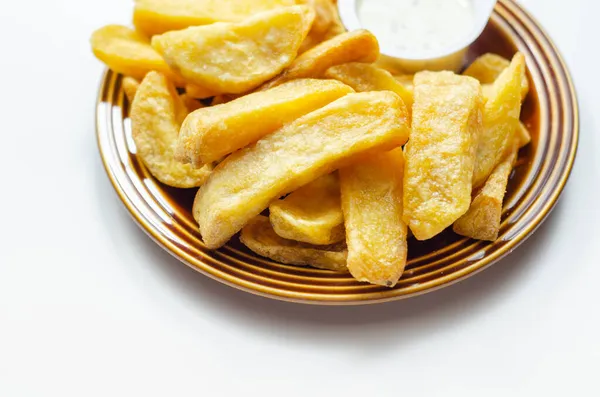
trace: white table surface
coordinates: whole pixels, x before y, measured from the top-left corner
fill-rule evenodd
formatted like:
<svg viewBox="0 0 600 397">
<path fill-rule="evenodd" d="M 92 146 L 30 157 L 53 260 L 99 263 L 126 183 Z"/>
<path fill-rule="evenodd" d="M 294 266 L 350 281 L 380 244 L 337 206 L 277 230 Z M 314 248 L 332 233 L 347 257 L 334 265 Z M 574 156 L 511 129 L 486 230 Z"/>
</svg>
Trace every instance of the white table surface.
<svg viewBox="0 0 600 397">
<path fill-rule="evenodd" d="M 510 257 L 468 281 L 419 298 L 387 304 L 354 308 L 312 307 L 271 301 L 229 288 L 192 271 L 161 250 L 132 222 L 104 173 L 96 147 L 94 121 L 96 92 L 103 67 L 90 53 L 88 38 L 93 29 L 107 23 L 129 23 L 132 2 L 123 0 L 4 1 L 0 9 L 0 157 L 2 184 L 0 199 L 0 396 L 206 396 L 249 395 L 280 396 L 396 395 L 407 396 L 599 396 L 600 342 L 600 109 L 599 2 L 588 0 L 522 0 L 523 4 L 543 23 L 564 55 L 577 85 L 581 111 L 581 139 L 577 163 L 560 203 L 542 228 Z"/>
</svg>

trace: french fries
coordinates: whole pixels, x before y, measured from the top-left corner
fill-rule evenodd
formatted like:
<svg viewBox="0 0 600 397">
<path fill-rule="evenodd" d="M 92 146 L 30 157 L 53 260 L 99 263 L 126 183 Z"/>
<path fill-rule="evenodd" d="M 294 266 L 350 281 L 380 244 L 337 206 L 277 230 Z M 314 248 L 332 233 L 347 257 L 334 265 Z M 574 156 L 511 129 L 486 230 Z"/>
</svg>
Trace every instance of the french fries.
<svg viewBox="0 0 600 397">
<path fill-rule="evenodd" d="M 358 92 L 381 91 L 385 90 L 394 92 L 400 96 L 403 100 L 410 112 L 412 108 L 413 98 L 412 93 L 399 82 L 387 71 L 370 64 L 354 62 L 340 65 L 330 68 L 326 71 L 325 76 L 326 77 L 338 80 L 348 85 Z"/>
<path fill-rule="evenodd" d="M 260 90 L 265 90 L 276 86 L 290 80 L 302 78 L 321 78 L 330 67 L 351 62 L 360 62 L 371 63 L 377 60 L 379 56 L 379 45 L 377 39 L 369 31 L 363 30 L 358 30 L 341 34 L 321 43 L 297 57 L 291 65 L 280 75 L 261 87 Z"/>
<path fill-rule="evenodd" d="M 144 78 L 147 73 L 151 71 L 157 71 L 165 75 L 172 81 L 179 81 L 179 79 L 171 70 L 161 55 L 152 48 L 149 40 L 137 32 L 127 27 L 118 25 L 108 25 L 97 30 L 93 33 L 90 41 L 94 55 L 116 73 L 120 73 L 140 81 Z"/>
<path fill-rule="evenodd" d="M 276 233 L 282 238 L 318 245 L 327 245 L 337 243 L 345 239 L 344 222 L 340 198 L 340 187 L 337 174 L 327 174 L 300 188 L 283 199 L 272 202 L 269 208 L 270 215 L 269 219 Z"/>
<path fill-rule="evenodd" d="M 255 88 L 278 74 L 294 61 L 301 43 L 306 36 L 314 19 L 314 11 L 306 6 L 294 6 L 263 12 L 238 23 L 219 23 L 211 25 L 190 27 L 184 30 L 168 32 L 152 38 L 152 46 L 166 59 L 167 63 L 176 69 L 180 74 L 191 82 L 216 93 L 242 93 Z"/>
<path fill-rule="evenodd" d="M 515 144 L 511 153 L 497 166 L 488 179 L 481 190 L 475 196 L 469 209 L 466 214 L 456 221 L 453 226 L 454 232 L 461 235 L 475 239 L 493 241 L 497 239 L 500 228 L 503 201 L 505 194 L 508 181 L 518 154 L 518 148 Z"/>
<path fill-rule="evenodd" d="M 420 72 L 415 75 L 413 118 L 410 140 L 405 149 L 406 161 L 404 180 L 404 220 L 418 240 L 425 240 L 433 237 L 451 225 L 468 210 L 471 201 L 472 181 L 477 143 L 477 139 L 481 132 L 482 122 L 482 98 L 480 85 L 474 78 L 456 75 L 450 72 Z"/>
<path fill-rule="evenodd" d="M 122 86 L 126 96 L 130 103 L 132 103 L 134 99 L 140 84 L 141 83 L 137 80 L 131 77 L 125 76 L 122 81 Z"/>
<path fill-rule="evenodd" d="M 519 143 L 519 148 L 521 148 L 529 144 L 530 143 L 532 138 L 530 133 L 524 123 L 520 122 L 519 123 L 519 128 L 517 129 L 516 136 Z"/>
<path fill-rule="evenodd" d="M 133 101 L 130 114 L 132 129 L 132 135 L 137 149 L 137 153 L 152 175 L 164 184 L 175 187 L 184 188 L 198 187 L 204 183 L 210 173 L 210 166 L 199 169 L 194 169 L 189 165 L 182 164 L 176 161 L 173 154 L 173 145 L 178 136 L 181 123 L 187 114 L 187 110 L 174 88 L 165 76 L 157 72 L 149 72 L 140 85 Z"/>
<path fill-rule="evenodd" d="M 510 66 L 510 60 L 496 54 L 486 53 L 475 60 L 463 73 L 464 75 L 473 77 L 480 81 L 481 84 L 493 84 L 503 71 Z M 526 74 L 523 74 L 521 84 L 521 95 L 523 100 L 527 96 L 529 89 L 529 82 Z"/>
<path fill-rule="evenodd" d="M 330 270 L 338 272 L 347 272 L 346 262 L 347 252 L 344 242 L 332 245 L 324 246 L 316 246 L 282 238 L 275 233 L 269 221 L 269 219 L 263 216 L 258 216 L 253 219 L 242 229 L 240 237 L 241 242 L 254 252 L 264 257 L 286 264 L 303 266 L 307 265 L 326 270 Z"/>
<path fill-rule="evenodd" d="M 211 249 L 221 247 L 251 219 L 267 208 L 272 200 L 295 190 L 313 180 L 336 169 L 355 156 L 391 149 L 402 145 L 407 141 L 409 131 L 406 108 L 398 96 L 390 92 L 371 92 L 350 94 L 285 126 L 260 140 L 254 145 L 236 152 L 225 159 L 213 172 L 205 185 L 201 187 L 195 199 L 193 213 L 206 246 Z"/>
<path fill-rule="evenodd" d="M 176 155 L 181 162 L 192 163 L 195 167 L 210 163 L 250 144 L 290 122 L 347 94 L 353 92 L 351 88 L 337 81 L 331 80 L 302 79 L 292 81 L 267 91 L 258 92 L 244 96 L 222 105 L 205 108 L 188 115 L 182 127 Z"/>
<path fill-rule="evenodd" d="M 348 255 L 347 265 L 350 272 L 356 280 L 389 287 L 394 287 L 405 269 L 407 257 L 407 224 L 402 220 L 403 212 L 403 178 L 404 158 L 402 149 L 398 148 L 390 152 L 382 153 L 339 170 L 343 213 L 344 214 Z"/>
<path fill-rule="evenodd" d="M 346 31 L 339 17 L 335 0 L 299 0 L 300 3 L 306 4 L 311 6 L 314 8 L 316 16 L 311 29 L 308 35 L 300 47 L 299 53 L 303 53 L 312 48 L 320 43 L 345 32 Z"/>
<path fill-rule="evenodd" d="M 192 26 L 212 24 L 216 22 L 238 22 L 257 13 L 283 6 L 291 6 L 295 4 L 295 0 L 135 0 L 133 20 L 135 28 L 149 37 L 170 31 L 179 30 Z"/>
<path fill-rule="evenodd" d="M 509 67 L 503 70 L 493 84 L 492 89 L 485 104 L 483 116 L 483 129 L 476 152 L 476 163 L 473 178 L 473 187 L 479 187 L 485 182 L 493 170 L 508 153 L 511 149 L 515 134 L 519 127 L 519 120 L 521 108 L 521 84 L 525 71 L 525 59 L 521 53 L 516 53 Z"/>
</svg>

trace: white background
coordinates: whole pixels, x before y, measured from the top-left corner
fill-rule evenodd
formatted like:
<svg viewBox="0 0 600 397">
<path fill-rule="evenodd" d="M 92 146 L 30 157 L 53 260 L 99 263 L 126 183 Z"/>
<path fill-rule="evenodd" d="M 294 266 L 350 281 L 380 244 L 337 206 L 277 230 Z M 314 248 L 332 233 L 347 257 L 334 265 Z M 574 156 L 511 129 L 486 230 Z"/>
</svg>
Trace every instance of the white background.
<svg viewBox="0 0 600 397">
<path fill-rule="evenodd" d="M 0 8 L 0 234 L 0 396 L 193 396 L 250 395 L 279 396 L 395 395 L 408 396 L 599 396 L 600 356 L 600 154 L 599 2 L 590 0 L 525 0 L 521 1 L 541 22 L 561 49 L 575 79 L 581 106 L 581 140 L 577 162 L 566 190 L 551 217 L 529 241 L 508 258 L 474 278 L 441 291 L 407 301 L 357 308 L 310 307 L 271 301 L 231 289 L 196 273 L 163 252 L 132 222 L 105 175 L 95 144 L 94 103 L 103 66 L 92 57 L 87 39 L 94 29 L 108 23 L 129 23 L 132 2 L 125 0 L 2 1 Z"/>
</svg>

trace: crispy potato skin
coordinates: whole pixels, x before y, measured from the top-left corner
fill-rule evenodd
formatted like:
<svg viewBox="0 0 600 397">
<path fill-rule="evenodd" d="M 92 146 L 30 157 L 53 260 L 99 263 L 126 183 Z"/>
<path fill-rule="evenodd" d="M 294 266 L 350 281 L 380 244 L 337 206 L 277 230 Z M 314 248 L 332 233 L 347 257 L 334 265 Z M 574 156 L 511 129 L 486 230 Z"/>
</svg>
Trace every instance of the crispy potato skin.
<svg viewBox="0 0 600 397">
<path fill-rule="evenodd" d="M 280 237 L 316 245 L 327 245 L 337 243 L 345 240 L 345 235 L 342 208 L 341 208 L 339 180 L 337 173 L 325 175 L 291 193 L 285 199 L 273 201 L 269 207 L 270 214 L 269 218 L 274 230 Z"/>
<path fill-rule="evenodd" d="M 509 67 L 511 62 L 507 59 L 496 54 L 488 53 L 477 58 L 463 73 L 464 75 L 473 77 L 480 81 L 481 84 L 493 84 L 495 81 L 505 69 Z M 523 101 L 529 92 L 529 82 L 526 74 L 523 74 L 521 84 L 521 95 Z"/>
<path fill-rule="evenodd" d="M 229 156 L 216 168 L 207 182 L 199 191 L 194 202 L 194 215 L 206 246 L 212 249 L 222 246 L 251 219 L 267 208 L 272 200 L 291 192 L 317 178 L 338 168 L 355 156 L 366 155 L 375 151 L 390 150 L 407 142 L 409 130 L 407 111 L 402 101 L 396 94 L 389 92 L 371 92 L 365 93 L 349 94 L 322 108 L 306 115 L 260 140 L 254 145 L 236 152 Z"/>
<path fill-rule="evenodd" d="M 326 270 L 330 270 L 338 272 L 347 272 L 346 262 L 347 252 L 344 242 L 331 245 L 321 246 L 317 246 L 282 238 L 275 233 L 267 217 L 259 216 L 250 221 L 242 230 L 240 237 L 241 242 L 251 250 L 257 254 L 284 264 L 304 266 L 310 266 Z"/>
<path fill-rule="evenodd" d="M 295 4 L 295 0 L 172 0 L 135 0 L 135 5 L 133 17 L 133 22 L 137 29 L 149 37 L 171 31 L 184 29 L 191 26 L 204 25 L 220 22 L 238 22 L 257 13 L 270 10 L 284 6 L 291 6 Z"/>
<path fill-rule="evenodd" d="M 335 80 L 300 79 L 292 81 L 267 91 L 252 93 L 218 106 L 208 107 L 192 113 L 187 117 L 182 127 L 178 143 L 177 159 L 198 166 L 216 161 L 224 156 L 255 142 L 264 136 L 280 128 L 285 124 L 324 106 L 333 101 L 352 92 L 351 88 Z"/>
<path fill-rule="evenodd" d="M 521 84 L 525 69 L 525 59 L 521 53 L 517 53 L 508 68 L 504 69 L 494 83 L 485 104 L 483 116 L 483 129 L 476 152 L 476 164 L 473 179 L 473 187 L 479 187 L 484 183 L 494 169 L 511 150 L 515 134 L 519 128 L 519 121 L 521 109 Z"/>
<path fill-rule="evenodd" d="M 148 39 L 139 33 L 127 27 L 118 25 L 107 25 L 95 31 L 92 35 L 90 41 L 94 55 L 116 73 L 120 73 L 135 79 L 141 81 L 149 71 L 157 71 L 163 73 L 171 80 L 180 81 L 180 78 L 174 74 L 160 54 L 152 48 Z"/>
<path fill-rule="evenodd" d="M 379 45 L 375 36 L 368 31 L 364 30 L 358 30 L 341 34 L 321 43 L 297 57 L 294 61 L 283 73 L 261 87 L 260 90 L 265 90 L 276 86 L 291 80 L 301 78 L 322 78 L 325 72 L 330 68 L 334 66 L 351 62 L 358 62 L 371 63 L 377 60 L 379 56 Z"/>
<path fill-rule="evenodd" d="M 455 222 L 453 226 L 454 232 L 461 235 L 475 239 L 494 241 L 498 238 L 500 228 L 503 202 L 509 178 L 517 158 L 518 148 L 516 144 L 507 158 L 502 161 L 494 170 L 482 188 L 475 196 L 467 213 Z"/>
<path fill-rule="evenodd" d="M 403 178 L 404 158 L 402 149 L 398 148 L 390 152 L 380 154 L 339 170 L 343 212 L 344 214 L 348 255 L 347 267 L 356 280 L 389 287 L 394 287 L 405 269 L 407 257 L 407 226 L 403 219 Z"/>
<path fill-rule="evenodd" d="M 253 89 L 275 76 L 292 63 L 296 57 L 300 45 L 306 36 L 314 18 L 314 11 L 306 6 L 293 6 L 260 13 L 239 23 L 228 23 L 222 22 L 206 26 L 197 26 L 178 31 L 168 32 L 152 38 L 152 46 L 164 57 L 168 64 L 191 82 L 216 93 L 243 93 Z"/>
<path fill-rule="evenodd" d="M 456 75 L 450 72 L 420 72 L 415 75 L 413 118 L 410 140 L 405 149 L 406 163 L 404 179 L 404 219 L 417 239 L 424 240 L 431 238 L 443 231 L 467 211 L 471 201 L 472 181 L 477 143 L 477 137 L 481 134 L 482 120 L 482 98 L 480 85 L 478 81 L 470 77 Z"/>
<path fill-rule="evenodd" d="M 412 92 L 406 88 L 387 71 L 371 64 L 354 62 L 331 67 L 326 71 L 325 77 L 338 80 L 348 85 L 358 92 L 377 91 L 392 91 L 401 97 L 410 113 L 412 108 L 413 100 Z"/>
<path fill-rule="evenodd" d="M 137 153 L 153 176 L 166 185 L 181 188 L 188 188 L 197 187 L 203 184 L 210 173 L 210 167 L 204 167 L 200 169 L 194 169 L 189 165 L 181 164 L 175 160 L 173 146 L 178 136 L 181 123 L 188 111 L 176 92 L 174 87 L 165 76 L 157 72 L 149 72 L 142 82 L 138 89 L 133 102 L 130 115 L 132 126 L 132 135 L 137 149 Z"/>
</svg>

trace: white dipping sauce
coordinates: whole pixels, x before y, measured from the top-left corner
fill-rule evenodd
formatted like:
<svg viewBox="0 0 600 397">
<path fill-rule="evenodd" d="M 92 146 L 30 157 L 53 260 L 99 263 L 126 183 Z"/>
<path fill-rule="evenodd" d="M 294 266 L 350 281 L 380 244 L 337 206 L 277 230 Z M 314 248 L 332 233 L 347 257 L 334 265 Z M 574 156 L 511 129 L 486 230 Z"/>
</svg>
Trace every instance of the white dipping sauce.
<svg viewBox="0 0 600 397">
<path fill-rule="evenodd" d="M 469 35 L 474 28 L 475 14 L 472 0 L 358 0 L 358 16 L 364 28 L 369 30 L 377 37 L 384 48 L 395 50 L 394 53 L 414 56 L 425 56 L 437 52 L 441 49 L 450 48 L 457 45 Z"/>
</svg>

